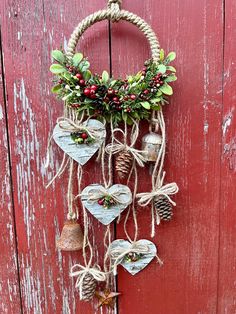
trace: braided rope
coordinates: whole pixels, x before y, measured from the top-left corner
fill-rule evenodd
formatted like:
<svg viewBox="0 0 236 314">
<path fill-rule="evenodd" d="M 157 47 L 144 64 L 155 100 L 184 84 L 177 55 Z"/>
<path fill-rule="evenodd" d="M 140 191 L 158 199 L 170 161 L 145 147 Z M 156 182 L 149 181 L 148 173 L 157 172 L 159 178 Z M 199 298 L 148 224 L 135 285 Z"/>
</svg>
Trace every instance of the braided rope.
<svg viewBox="0 0 236 314">
<path fill-rule="evenodd" d="M 113 21 L 111 22 L 116 22 L 120 20 L 124 20 L 138 27 L 140 31 L 144 34 L 148 41 L 149 42 L 152 56 L 154 62 L 158 62 L 160 55 L 160 45 L 155 33 L 149 25 L 141 18 L 135 14 L 124 10 L 120 10 L 121 0 L 108 0 L 108 5 L 107 9 L 98 11 L 88 16 L 83 20 L 79 24 L 74 30 L 72 34 L 68 43 L 67 52 L 66 52 L 68 57 L 72 57 L 74 55 L 76 46 L 83 33 L 91 26 L 96 23 L 107 19 Z"/>
</svg>

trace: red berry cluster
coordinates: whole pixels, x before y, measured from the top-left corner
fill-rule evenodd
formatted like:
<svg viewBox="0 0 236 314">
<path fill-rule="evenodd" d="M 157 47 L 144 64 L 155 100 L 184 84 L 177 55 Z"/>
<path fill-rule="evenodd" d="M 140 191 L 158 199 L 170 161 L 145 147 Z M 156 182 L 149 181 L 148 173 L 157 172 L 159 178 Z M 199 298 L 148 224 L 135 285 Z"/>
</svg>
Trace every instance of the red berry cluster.
<svg viewBox="0 0 236 314">
<path fill-rule="evenodd" d="M 160 73 L 158 74 L 154 77 L 152 79 L 153 83 L 150 85 L 158 87 L 163 85 L 164 83 L 162 80 L 162 74 Z"/>
<path fill-rule="evenodd" d="M 93 85 L 91 86 L 87 86 L 83 91 L 84 95 L 89 98 L 92 99 L 96 99 L 97 97 L 96 92 L 98 88 L 98 86 L 97 85 Z"/>
<path fill-rule="evenodd" d="M 75 143 L 80 144 L 86 143 L 89 137 L 87 133 L 88 132 L 83 131 L 85 132 L 77 132 L 71 133 L 71 136 Z"/>
</svg>

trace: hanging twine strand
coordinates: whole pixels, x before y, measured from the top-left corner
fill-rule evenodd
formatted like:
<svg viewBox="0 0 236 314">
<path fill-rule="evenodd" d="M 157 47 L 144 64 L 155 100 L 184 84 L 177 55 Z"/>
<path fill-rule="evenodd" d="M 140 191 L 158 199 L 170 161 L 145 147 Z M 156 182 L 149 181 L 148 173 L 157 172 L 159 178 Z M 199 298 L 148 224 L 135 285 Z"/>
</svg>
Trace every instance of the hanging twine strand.
<svg viewBox="0 0 236 314">
<path fill-rule="evenodd" d="M 108 144 L 105 149 L 106 153 L 111 154 L 116 154 L 120 153 L 124 151 L 128 151 L 129 152 L 140 167 L 144 167 L 144 163 L 146 162 L 145 153 L 144 155 L 145 152 L 141 150 L 135 149 L 134 146 L 137 140 L 139 132 L 139 124 L 135 120 L 132 128 L 130 137 L 131 141 L 131 145 L 128 145 L 127 140 L 127 124 L 125 121 L 125 131 L 119 128 L 114 129 L 112 133 L 112 137 L 113 139 L 112 143 Z M 121 133 L 123 136 L 123 142 L 122 142 L 117 138 L 115 137 L 115 133 Z"/>
<path fill-rule="evenodd" d="M 159 196 L 165 196 L 174 207 L 177 204 L 169 197 L 175 194 L 180 190 L 175 182 L 169 183 L 164 185 L 164 179 L 166 174 L 163 170 L 165 154 L 166 146 L 166 138 L 165 123 L 163 113 L 161 108 L 158 112 L 153 111 L 152 118 L 150 126 L 150 131 L 154 125 L 155 131 L 157 131 L 159 127 L 161 132 L 162 137 L 162 141 L 160 149 L 154 167 L 152 174 L 152 192 L 138 193 L 136 198 L 139 198 L 138 204 L 143 207 L 146 206 L 152 202 L 151 209 L 151 216 L 152 220 L 151 229 L 151 237 L 155 237 L 155 224 L 160 225 L 160 217 L 157 210 L 154 205 L 154 199 Z"/>
<path fill-rule="evenodd" d="M 73 210 L 73 203 L 74 199 L 73 190 L 73 184 L 74 166 L 74 162 L 72 158 L 70 158 L 69 176 L 68 183 L 67 202 L 68 200 L 68 210 L 67 219 L 69 220 L 73 220 L 78 218 L 76 214 Z"/>
</svg>

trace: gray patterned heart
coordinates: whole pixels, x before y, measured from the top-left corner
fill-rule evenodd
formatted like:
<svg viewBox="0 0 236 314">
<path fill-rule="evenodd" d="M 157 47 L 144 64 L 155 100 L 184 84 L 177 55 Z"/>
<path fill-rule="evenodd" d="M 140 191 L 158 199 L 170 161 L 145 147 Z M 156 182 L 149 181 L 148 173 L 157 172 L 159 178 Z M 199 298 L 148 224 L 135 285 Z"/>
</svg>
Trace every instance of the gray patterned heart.
<svg viewBox="0 0 236 314">
<path fill-rule="evenodd" d="M 90 213 L 102 223 L 102 224 L 107 225 L 111 223 L 115 219 L 131 204 L 132 200 L 132 194 L 130 190 L 127 186 L 119 184 L 114 185 L 107 189 L 106 189 L 101 185 L 97 184 L 93 184 L 88 186 L 82 191 L 81 196 L 81 200 L 86 209 L 88 209 Z M 102 195 L 106 195 L 110 198 L 116 201 L 107 208 L 99 202 L 102 196 Z"/>
<path fill-rule="evenodd" d="M 58 146 L 68 155 L 81 165 L 84 165 L 97 151 L 101 146 L 104 141 L 106 136 L 106 132 L 104 124 L 99 121 L 94 119 L 91 119 L 81 124 L 83 126 L 96 129 L 96 132 L 98 136 L 94 142 L 86 144 L 79 144 L 75 143 L 71 136 L 71 133 L 62 129 L 58 124 L 55 127 L 53 133 L 53 137 Z"/>
<path fill-rule="evenodd" d="M 122 252 L 129 252 L 117 263 L 124 267 L 127 271 L 133 275 L 137 274 L 139 272 L 145 268 L 153 259 L 157 253 L 157 249 L 154 243 L 146 239 L 142 239 L 138 241 L 133 244 L 128 241 L 121 239 L 117 239 L 111 243 L 109 250 L 112 258 L 113 262 L 119 255 L 122 256 Z"/>
</svg>

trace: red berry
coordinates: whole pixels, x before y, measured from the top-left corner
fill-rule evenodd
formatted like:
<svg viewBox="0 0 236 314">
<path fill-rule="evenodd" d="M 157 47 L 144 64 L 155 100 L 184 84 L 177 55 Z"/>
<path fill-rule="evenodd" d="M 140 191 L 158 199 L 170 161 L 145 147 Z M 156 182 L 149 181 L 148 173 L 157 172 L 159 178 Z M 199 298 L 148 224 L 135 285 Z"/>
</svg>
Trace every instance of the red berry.
<svg viewBox="0 0 236 314">
<path fill-rule="evenodd" d="M 83 74 L 77 73 L 76 76 L 77 79 L 81 80 L 83 78 L 82 75 Z"/>
<path fill-rule="evenodd" d="M 90 87 L 90 95 L 92 95 L 96 93 L 94 89 L 93 91 Z"/>
<path fill-rule="evenodd" d="M 79 108 L 81 105 L 79 103 L 75 103 L 70 105 L 72 106 L 70 107 L 75 108 Z"/>
<path fill-rule="evenodd" d="M 105 97 L 104 100 L 104 102 L 109 103 L 110 99 L 107 97 Z"/>
<path fill-rule="evenodd" d="M 131 96 L 130 94 L 130 98 L 131 100 L 135 100 L 136 99 L 136 95 L 132 94 Z"/>
<path fill-rule="evenodd" d="M 90 97 L 92 99 L 96 99 L 97 98 L 96 94 L 91 94 Z"/>
<path fill-rule="evenodd" d="M 79 83 L 81 86 L 85 86 L 85 80 L 81 79 L 79 82 Z"/>
<path fill-rule="evenodd" d="M 98 204 L 102 206 L 103 204 L 104 206 L 104 199 L 99 199 L 98 202 Z"/>
<path fill-rule="evenodd" d="M 145 89 L 147 90 L 143 90 L 145 91 L 143 92 L 145 95 L 149 94 L 149 90 Z"/>
<path fill-rule="evenodd" d="M 114 90 L 111 88 L 109 88 L 107 92 L 109 96 L 110 95 L 113 95 L 114 94 Z"/>
<path fill-rule="evenodd" d="M 91 95 L 90 94 L 90 89 L 89 88 L 85 88 L 84 90 L 84 94 L 87 96 Z"/>
<path fill-rule="evenodd" d="M 127 112 L 131 112 L 131 108 L 127 108 Z"/>
<path fill-rule="evenodd" d="M 127 96 L 125 96 L 124 99 L 126 101 L 130 98 Z"/>
<path fill-rule="evenodd" d="M 119 100 L 118 97 L 113 97 L 113 101 L 116 102 L 120 101 Z"/>
<path fill-rule="evenodd" d="M 91 90 L 96 91 L 98 87 L 96 85 L 92 85 L 91 88 Z"/>
<path fill-rule="evenodd" d="M 81 134 L 81 138 L 83 139 L 87 139 L 88 138 L 88 134 L 84 132 L 84 133 Z"/>
</svg>

